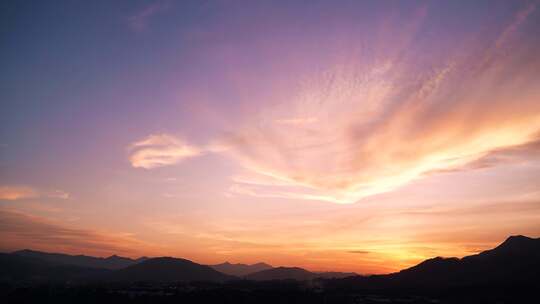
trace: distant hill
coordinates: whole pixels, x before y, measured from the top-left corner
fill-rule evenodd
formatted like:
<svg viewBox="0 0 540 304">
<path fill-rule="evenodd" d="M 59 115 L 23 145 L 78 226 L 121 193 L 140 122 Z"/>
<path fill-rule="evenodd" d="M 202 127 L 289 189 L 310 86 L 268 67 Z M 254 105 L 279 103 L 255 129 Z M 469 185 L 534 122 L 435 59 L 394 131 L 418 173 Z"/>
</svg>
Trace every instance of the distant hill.
<svg viewBox="0 0 540 304">
<path fill-rule="evenodd" d="M 86 280 L 102 276 L 111 270 L 97 268 L 93 268 L 59 264 L 32 257 L 21 256 L 13 254 L 0 253 L 0 281 L 8 282 L 13 281 L 27 281 L 48 282 L 52 281 L 59 282 L 63 282 L 75 280 Z"/>
<path fill-rule="evenodd" d="M 59 263 L 55 260 L 51 261 L 26 255 L 0 253 L 0 281 L 62 282 L 72 281 L 87 282 L 95 282 L 99 281 L 110 282 L 176 282 L 199 281 L 222 282 L 235 279 L 235 277 L 221 273 L 207 266 L 194 263 L 188 260 L 167 257 L 159 258 L 151 258 L 124 268 L 115 270 L 100 268 L 83 267 L 70 264 Z"/>
<path fill-rule="evenodd" d="M 332 283 L 342 287 L 373 290 L 408 289 L 432 290 L 458 288 L 473 286 L 522 286 L 529 285 L 534 282 L 540 282 L 540 238 L 530 238 L 523 236 L 511 236 L 496 248 L 473 255 L 460 258 L 446 258 L 438 257 L 426 260 L 417 265 L 399 272 L 386 275 L 360 276 L 336 280 Z"/>
<path fill-rule="evenodd" d="M 145 256 L 136 260 L 115 255 L 105 258 L 80 255 L 72 255 L 56 253 L 48 253 L 26 249 L 14 252 L 13 253 L 14 255 L 39 259 L 51 263 L 59 265 L 68 265 L 91 268 L 115 269 L 119 269 L 139 263 L 147 259 Z"/>
<path fill-rule="evenodd" d="M 177 282 L 198 281 L 223 282 L 236 278 L 219 272 L 208 266 L 195 263 L 189 260 L 169 257 L 161 257 L 157 258 L 152 258 L 126 268 L 114 271 L 107 276 L 106 280 L 110 281 L 133 282 L 141 281 L 148 282 Z"/>
<path fill-rule="evenodd" d="M 226 261 L 225 263 L 213 265 L 208 265 L 218 271 L 222 273 L 240 277 L 264 270 L 270 269 L 274 268 L 270 265 L 265 263 L 258 263 L 249 265 L 247 264 L 232 264 Z"/>
<path fill-rule="evenodd" d="M 359 276 L 352 273 L 341 273 L 337 272 L 317 273 L 296 267 L 284 267 L 270 268 L 247 274 L 242 278 L 255 281 L 290 280 L 302 281 L 323 278 L 327 288 L 335 288 L 346 290 L 382 291 L 407 289 L 424 291 L 463 288 L 473 289 L 479 286 L 490 288 L 510 286 L 540 286 L 540 238 L 531 238 L 523 236 L 511 236 L 497 247 L 477 254 L 461 258 L 448 258 L 438 257 L 426 260 L 412 267 L 388 275 Z M 170 282 L 203 281 L 222 282 L 235 279 L 235 277 L 218 271 L 212 267 L 195 263 L 188 260 L 166 257 L 134 260 L 115 256 L 104 258 L 38 252 L 24 249 L 11 254 L 0 254 L 0 281 L 86 281 L 93 280 L 130 282 L 139 281 Z M 236 265 L 225 263 L 213 267 L 228 267 L 236 271 L 271 266 L 263 263 L 252 265 Z M 132 264 L 124 268 L 115 269 L 127 264 Z"/>
<path fill-rule="evenodd" d="M 14 254 L 0 254 L 0 298 L 6 303 L 77 303 L 81 302 L 130 303 L 134 302 L 173 303 L 322 303 L 449 303 L 536 303 L 540 286 L 540 240 L 521 236 L 512 236 L 495 248 L 481 253 L 461 258 L 446 258 L 438 257 L 426 260 L 414 266 L 392 274 L 335 278 L 348 273 L 317 273 L 295 267 L 280 267 L 268 269 L 247 275 L 244 280 L 237 280 L 232 276 L 221 273 L 208 266 L 197 264 L 187 260 L 166 257 L 149 259 L 122 269 L 114 270 L 91 268 L 49 262 L 42 259 Z M 213 282 L 200 284 L 159 284 L 163 282 L 191 282 L 195 281 Z"/>
<path fill-rule="evenodd" d="M 536 239 L 530 238 L 523 236 L 511 236 L 501 244 L 493 249 L 485 251 L 475 255 L 467 256 L 461 259 L 455 258 L 436 258 L 427 260 L 415 266 L 392 275 L 399 280 L 406 280 L 414 283 L 419 286 L 430 286 L 436 284 L 443 284 L 458 285 L 511 280 L 515 281 L 537 277 L 540 279 L 540 238 Z"/>
<path fill-rule="evenodd" d="M 33 276 L 38 276 L 42 274 L 46 268 L 50 266 L 45 262 L 38 259 L 22 257 L 12 254 L 0 253 L 0 270 L 1 268 L 0 278 L 4 280 L 21 280 L 30 278 Z"/>
</svg>

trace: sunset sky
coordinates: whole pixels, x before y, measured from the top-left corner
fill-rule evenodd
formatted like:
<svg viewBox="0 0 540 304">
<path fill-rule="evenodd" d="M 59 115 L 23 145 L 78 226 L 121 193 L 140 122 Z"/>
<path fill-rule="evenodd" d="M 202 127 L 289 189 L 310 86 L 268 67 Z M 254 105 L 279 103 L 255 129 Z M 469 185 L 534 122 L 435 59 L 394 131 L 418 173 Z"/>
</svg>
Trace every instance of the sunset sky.
<svg viewBox="0 0 540 304">
<path fill-rule="evenodd" d="M 297 266 L 316 271 L 334 270 L 387 274 L 435 256 L 465 256 L 493 247 L 512 234 L 540 237 L 540 3 L 536 1 L 198 1 L 3 1 L 0 6 L 0 252 L 27 249 L 101 256 L 179 256 L 202 264 L 266 262 L 275 266 Z"/>
</svg>

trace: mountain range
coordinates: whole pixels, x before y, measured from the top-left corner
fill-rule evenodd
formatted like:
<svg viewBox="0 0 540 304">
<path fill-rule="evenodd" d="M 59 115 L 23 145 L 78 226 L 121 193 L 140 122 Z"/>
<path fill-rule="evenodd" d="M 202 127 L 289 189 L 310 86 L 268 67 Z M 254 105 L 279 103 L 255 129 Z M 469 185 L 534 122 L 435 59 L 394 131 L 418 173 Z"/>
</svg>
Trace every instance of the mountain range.
<svg viewBox="0 0 540 304">
<path fill-rule="evenodd" d="M 105 280 L 110 281 L 133 282 L 138 282 L 142 281 L 149 282 L 181 282 L 198 281 L 221 282 L 234 280 L 235 277 L 222 273 L 208 266 L 195 263 L 189 260 L 169 257 L 159 257 L 146 260 L 142 262 L 113 272 L 106 276 Z"/>
<path fill-rule="evenodd" d="M 274 268 L 270 265 L 265 263 L 259 263 L 248 265 L 250 264 L 232 264 L 226 261 L 225 263 L 213 265 L 208 265 L 216 270 L 225 274 L 241 277 L 254 273 L 265 270 Z"/>
<path fill-rule="evenodd" d="M 72 255 L 56 253 L 50 253 L 25 249 L 11 253 L 14 255 L 38 259 L 57 265 L 68 265 L 92 268 L 96 268 L 111 269 L 111 270 L 124 268 L 138 263 L 147 260 L 147 257 L 143 257 L 136 259 L 122 257 L 115 255 L 105 258 L 80 255 Z"/>
<path fill-rule="evenodd" d="M 59 282 L 63 282 L 83 279 L 91 277 L 99 277 L 113 271 L 105 268 L 94 268 L 57 263 L 48 261 L 33 257 L 24 256 L 16 254 L 12 254 L 0 253 L 0 282 L 46 282 L 50 281 Z"/>
<path fill-rule="evenodd" d="M 341 288 L 366 290 L 417 289 L 425 290 L 469 286 L 480 286 L 504 284 L 529 284 L 533 282 L 540 282 L 540 238 L 530 238 L 523 236 L 511 236 L 496 248 L 461 258 L 446 258 L 438 257 L 426 260 L 417 265 L 392 274 L 363 276 L 352 273 L 318 273 L 295 267 L 273 267 L 267 264 L 261 263 L 251 265 L 225 263 L 211 266 L 199 264 L 183 259 L 167 257 L 131 259 L 114 256 L 106 258 L 98 258 L 86 256 L 75 256 L 26 250 L 0 254 L 0 281 L 68 281 L 77 280 L 81 281 L 148 282 L 179 282 L 198 281 L 221 282 L 237 280 L 260 281 L 285 280 L 296 280 L 300 281 L 323 279 L 329 288 Z"/>
</svg>

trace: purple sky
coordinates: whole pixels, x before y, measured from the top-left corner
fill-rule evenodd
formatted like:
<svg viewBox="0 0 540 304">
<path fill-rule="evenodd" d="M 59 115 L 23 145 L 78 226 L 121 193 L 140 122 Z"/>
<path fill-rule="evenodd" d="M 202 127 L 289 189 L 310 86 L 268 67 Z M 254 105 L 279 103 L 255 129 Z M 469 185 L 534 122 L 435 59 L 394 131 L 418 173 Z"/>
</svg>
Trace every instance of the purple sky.
<svg viewBox="0 0 540 304">
<path fill-rule="evenodd" d="M 463 256 L 492 246 L 511 234 L 540 235 L 540 85 L 540 3 L 534 1 L 57 1 L 21 1 L 0 4 L 2 27 L 0 55 L 0 239 L 0 250 L 7 251 L 24 248 L 101 255 L 175 255 L 202 263 L 266 261 L 274 265 L 293 265 L 315 270 L 343 270 L 367 273 L 394 271 L 433 256 Z"/>
</svg>

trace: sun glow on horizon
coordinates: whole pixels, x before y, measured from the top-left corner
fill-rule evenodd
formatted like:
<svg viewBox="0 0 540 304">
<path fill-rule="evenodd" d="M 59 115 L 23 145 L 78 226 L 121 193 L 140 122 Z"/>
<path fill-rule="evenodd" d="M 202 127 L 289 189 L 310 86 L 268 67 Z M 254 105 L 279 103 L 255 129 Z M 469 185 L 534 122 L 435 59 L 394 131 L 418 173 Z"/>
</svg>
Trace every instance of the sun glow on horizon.
<svg viewBox="0 0 540 304">
<path fill-rule="evenodd" d="M 205 264 L 266 262 L 275 266 L 298 266 L 317 271 L 354 271 L 360 273 L 383 273 L 397 271 L 434 256 L 464 256 L 489 248 L 513 234 L 540 236 L 540 35 L 540 7 L 538 1 L 499 2 L 495 5 L 468 1 L 395 3 L 382 1 L 294 2 L 283 5 L 262 2 L 210 3 L 165 1 L 68 5 L 60 3 L 10 4 L 16 14 L 9 18 L 0 59 L 3 68 L 0 122 L 0 250 L 32 249 L 104 256 L 178 256 Z"/>
</svg>

